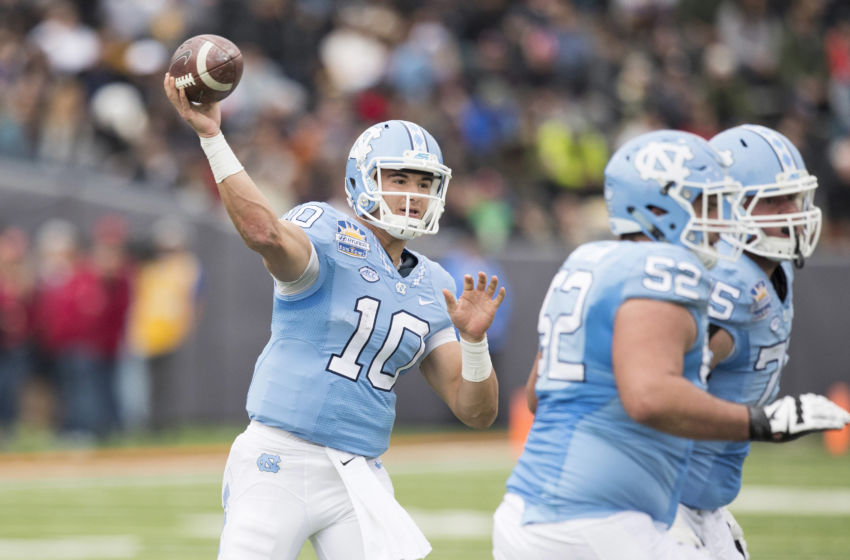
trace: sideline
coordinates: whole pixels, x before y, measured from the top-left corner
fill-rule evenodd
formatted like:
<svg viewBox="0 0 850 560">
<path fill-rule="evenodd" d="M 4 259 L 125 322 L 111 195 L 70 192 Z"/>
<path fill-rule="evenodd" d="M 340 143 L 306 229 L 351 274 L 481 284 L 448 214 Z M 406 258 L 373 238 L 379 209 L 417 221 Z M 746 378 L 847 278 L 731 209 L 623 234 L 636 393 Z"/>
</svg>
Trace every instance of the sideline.
<svg viewBox="0 0 850 560">
<path fill-rule="evenodd" d="M 10 481 L 28 481 L 58 479 L 78 479 L 112 477 L 138 477 L 190 474 L 194 476 L 212 474 L 220 476 L 224 468 L 230 444 L 217 444 L 149 447 L 60 450 L 25 453 L 0 453 L 0 484 Z M 392 472 L 408 472 L 407 468 L 412 465 L 423 470 L 439 469 L 451 458 L 456 458 L 446 470 L 463 470 L 469 463 L 484 462 L 509 467 L 513 462 L 505 431 L 470 432 L 406 434 L 393 437 L 388 451 L 382 458 Z"/>
</svg>

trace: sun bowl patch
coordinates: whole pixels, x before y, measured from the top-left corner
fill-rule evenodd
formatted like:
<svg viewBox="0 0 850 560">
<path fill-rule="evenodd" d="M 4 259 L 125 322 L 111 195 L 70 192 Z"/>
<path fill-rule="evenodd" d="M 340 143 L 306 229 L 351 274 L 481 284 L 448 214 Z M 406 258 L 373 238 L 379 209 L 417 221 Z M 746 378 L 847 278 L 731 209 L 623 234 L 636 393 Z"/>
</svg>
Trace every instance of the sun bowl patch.
<svg viewBox="0 0 850 560">
<path fill-rule="evenodd" d="M 771 302 L 772 298 L 764 281 L 759 281 L 750 289 L 750 293 L 753 297 L 753 302 L 751 306 L 751 311 L 755 320 L 759 320 L 765 318 L 768 314 L 771 307 Z"/>
<path fill-rule="evenodd" d="M 379 281 L 379 275 L 375 270 L 368 266 L 362 266 L 359 270 L 361 277 L 368 282 L 373 283 Z"/>
<path fill-rule="evenodd" d="M 337 245 L 338 251 L 353 257 L 365 259 L 370 248 L 366 236 L 365 230 L 353 222 L 346 220 L 339 220 L 337 226 L 337 232 L 335 238 Z"/>
</svg>

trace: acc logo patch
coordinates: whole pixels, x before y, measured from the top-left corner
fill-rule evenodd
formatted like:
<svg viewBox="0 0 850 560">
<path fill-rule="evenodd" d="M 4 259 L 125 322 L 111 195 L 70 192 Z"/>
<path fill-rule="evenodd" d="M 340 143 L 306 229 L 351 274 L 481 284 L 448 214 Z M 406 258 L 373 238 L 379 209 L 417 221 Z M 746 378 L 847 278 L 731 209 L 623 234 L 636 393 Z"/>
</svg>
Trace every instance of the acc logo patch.
<svg viewBox="0 0 850 560">
<path fill-rule="evenodd" d="M 779 330 L 781 324 L 780 322 L 780 318 L 778 317 L 773 317 L 773 318 L 770 323 L 770 327 L 771 331 L 775 332 Z"/>
<path fill-rule="evenodd" d="M 280 469 L 280 465 L 281 459 L 279 455 L 273 455 L 266 453 L 262 453 L 257 460 L 258 469 L 262 472 L 266 472 L 277 473 Z"/>
<path fill-rule="evenodd" d="M 375 270 L 368 266 L 362 266 L 359 270 L 361 277 L 368 282 L 372 283 L 377 282 L 380 278 L 378 274 Z"/>
<path fill-rule="evenodd" d="M 771 302 L 772 298 L 764 281 L 759 281 L 750 289 L 750 293 L 753 297 L 753 302 L 751 306 L 751 311 L 755 320 L 760 320 L 765 318 L 768 314 L 771 307 Z"/>
<path fill-rule="evenodd" d="M 353 222 L 346 220 L 339 220 L 337 226 L 337 232 L 335 238 L 337 245 L 338 251 L 353 257 L 365 259 L 369 250 L 369 244 L 366 240 L 366 234 L 365 230 Z"/>
</svg>

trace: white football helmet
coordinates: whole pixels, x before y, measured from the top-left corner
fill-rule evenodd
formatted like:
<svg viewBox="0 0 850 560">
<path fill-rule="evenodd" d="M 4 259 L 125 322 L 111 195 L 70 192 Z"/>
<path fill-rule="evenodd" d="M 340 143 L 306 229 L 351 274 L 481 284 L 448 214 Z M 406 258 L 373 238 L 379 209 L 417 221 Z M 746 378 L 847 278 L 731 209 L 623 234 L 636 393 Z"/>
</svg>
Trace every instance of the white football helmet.
<svg viewBox="0 0 850 560">
<path fill-rule="evenodd" d="M 814 195 L 818 184 L 815 176 L 809 174 L 798 150 L 787 137 L 776 131 L 763 126 L 747 124 L 731 128 L 716 135 L 710 140 L 710 144 L 722 154 L 727 161 L 730 175 L 743 184 L 745 220 L 754 232 L 743 239 L 743 250 L 774 260 L 793 260 L 800 266 L 805 258 L 811 256 L 817 244 L 821 232 L 822 212 L 814 203 Z M 773 197 L 792 197 L 797 211 L 788 213 L 754 215 L 753 211 L 760 202 Z M 784 236 L 768 235 L 767 229 L 782 230 Z M 740 243 L 735 239 L 727 239 L 731 244 Z"/>
<path fill-rule="evenodd" d="M 357 215 L 385 230 L 396 238 L 408 240 L 424 234 L 435 234 L 439 228 L 439 219 L 444 211 L 447 188 L 451 177 L 451 169 L 443 164 L 442 154 L 439 145 L 430 133 L 418 125 L 407 121 L 391 120 L 371 126 L 360 135 L 351 149 L 346 167 L 346 190 L 348 203 Z M 433 179 L 429 194 L 386 191 L 381 180 L 381 169 L 409 170 L 432 175 Z M 412 197 L 428 199 L 428 205 L 421 217 L 394 214 L 384 199 L 386 194 L 405 196 L 409 202 Z"/>
</svg>

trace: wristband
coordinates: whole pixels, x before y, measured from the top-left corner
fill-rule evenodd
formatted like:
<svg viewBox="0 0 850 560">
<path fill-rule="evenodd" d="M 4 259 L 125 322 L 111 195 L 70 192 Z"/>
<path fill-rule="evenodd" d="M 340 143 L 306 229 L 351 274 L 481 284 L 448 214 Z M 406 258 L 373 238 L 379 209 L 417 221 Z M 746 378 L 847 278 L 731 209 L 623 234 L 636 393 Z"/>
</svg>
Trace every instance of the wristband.
<svg viewBox="0 0 850 560">
<path fill-rule="evenodd" d="M 216 183 L 220 183 L 228 177 L 243 170 L 244 168 L 235 155 L 225 139 L 223 133 L 219 132 L 215 137 L 200 137 L 201 146 L 208 160 L 215 179 Z"/>
<path fill-rule="evenodd" d="M 772 441 L 772 432 L 769 420 L 765 411 L 762 407 L 752 406 L 748 406 L 749 426 L 749 439 L 753 441 Z"/>
<path fill-rule="evenodd" d="M 490 377 L 492 370 L 492 365 L 489 353 L 489 348 L 486 334 L 484 339 L 478 342 L 469 342 L 460 337 L 461 354 L 462 362 L 462 378 L 471 382 L 480 382 L 484 381 Z"/>
</svg>

